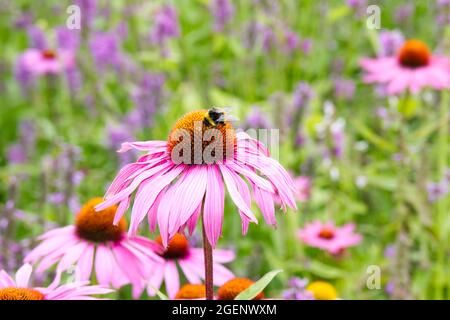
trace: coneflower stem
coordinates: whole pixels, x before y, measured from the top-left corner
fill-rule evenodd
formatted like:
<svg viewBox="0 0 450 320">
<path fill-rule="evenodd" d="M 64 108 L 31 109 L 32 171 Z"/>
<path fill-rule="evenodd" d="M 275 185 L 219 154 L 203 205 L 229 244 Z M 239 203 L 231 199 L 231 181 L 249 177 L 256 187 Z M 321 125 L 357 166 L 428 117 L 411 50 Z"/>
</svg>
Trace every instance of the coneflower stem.
<svg viewBox="0 0 450 320">
<path fill-rule="evenodd" d="M 204 258 L 205 276 L 206 300 L 214 300 L 213 279 L 213 250 L 211 245 L 208 240 L 206 235 L 205 228 L 203 220 L 203 211 L 201 215 L 202 223 L 202 236 L 203 240 Z"/>
</svg>

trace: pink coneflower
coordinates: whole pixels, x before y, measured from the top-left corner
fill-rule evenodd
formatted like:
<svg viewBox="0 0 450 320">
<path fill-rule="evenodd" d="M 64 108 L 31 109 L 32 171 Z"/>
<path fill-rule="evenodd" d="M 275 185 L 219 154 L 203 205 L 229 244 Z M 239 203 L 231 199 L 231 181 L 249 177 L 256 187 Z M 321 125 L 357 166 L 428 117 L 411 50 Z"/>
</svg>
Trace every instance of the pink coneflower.
<svg viewBox="0 0 450 320">
<path fill-rule="evenodd" d="M 146 238 L 140 237 L 128 237 L 125 231 L 127 222 L 122 218 L 115 227 L 113 221 L 117 207 L 113 206 L 98 212 L 94 212 L 94 206 L 102 202 L 102 198 L 94 198 L 83 207 L 78 214 L 74 225 L 52 230 L 38 237 L 42 242 L 25 257 L 25 262 L 35 263 L 41 261 L 36 272 L 41 272 L 49 268 L 57 262 L 57 272 L 65 271 L 73 265 L 77 266 L 77 271 L 81 280 L 88 280 L 94 270 L 99 285 L 110 285 L 115 288 L 131 283 L 133 287 L 133 296 L 138 297 L 144 288 L 143 281 L 150 276 L 155 263 L 162 263 L 162 258 L 153 251 L 155 243 Z"/>
<path fill-rule="evenodd" d="M 132 209 L 129 233 L 133 235 L 147 214 L 151 231 L 158 225 L 163 245 L 167 246 L 169 239 L 186 227 L 192 233 L 200 216 L 203 223 L 205 253 L 208 266 L 212 266 L 211 246 L 215 246 L 222 231 L 224 208 L 225 186 L 238 210 L 242 223 L 242 233 L 246 233 L 250 222 L 257 223 L 257 219 L 251 209 L 252 194 L 244 178 L 249 182 L 253 192 L 253 197 L 268 224 L 276 225 L 274 202 L 276 198 L 280 199 L 283 210 L 287 207 L 296 208 L 294 196 L 295 187 L 288 173 L 278 162 L 269 157 L 268 151 L 261 143 L 242 132 L 236 133 L 231 123 L 225 119 L 226 113 L 216 108 L 208 110 L 199 110 L 188 113 L 177 121 L 167 141 L 152 141 L 128 143 L 123 144 L 119 153 L 134 149 L 148 152 L 136 162 L 123 167 L 106 193 L 106 201 L 95 208 L 101 210 L 118 203 L 119 207 L 115 219 L 116 224 L 129 207 L 132 195 L 136 192 L 135 199 Z M 206 279 L 207 297 L 212 296 L 208 289 L 212 287 L 211 279 Z"/>
<path fill-rule="evenodd" d="M 319 221 L 315 221 L 308 224 L 302 229 L 298 231 L 298 237 L 304 242 L 310 246 L 325 250 L 332 254 L 338 254 L 347 248 L 359 244 L 362 239 L 361 235 L 354 233 L 355 225 L 351 223 L 340 227 L 335 226 L 333 222 L 323 223 Z"/>
<path fill-rule="evenodd" d="M 396 56 L 382 57 L 371 59 L 366 58 L 361 61 L 361 66 L 367 73 L 364 78 L 365 81 L 371 83 L 380 83 L 386 85 L 388 94 L 397 94 L 407 90 L 416 93 L 424 87 L 431 87 L 438 90 L 450 88 L 450 61 L 448 57 L 435 55 L 432 54 L 426 44 L 418 40 L 408 40 L 403 45 L 398 52 Z"/>
<path fill-rule="evenodd" d="M 29 282 L 32 271 L 31 265 L 25 263 L 17 272 L 14 279 L 3 270 L 0 271 L 0 300 L 92 300 L 97 299 L 91 296 L 94 295 L 111 293 L 112 290 L 99 286 L 90 286 L 87 281 L 81 281 L 70 283 L 60 285 L 60 274 L 58 274 L 52 284 L 45 288 L 35 288 L 29 286 Z"/>
<path fill-rule="evenodd" d="M 154 289 L 160 289 L 163 280 L 164 280 L 167 293 L 170 298 L 174 298 L 179 290 L 180 286 L 179 274 L 177 266 L 178 264 L 187 280 L 192 284 L 200 284 L 204 278 L 204 256 L 202 248 L 192 248 L 184 235 L 180 234 L 176 234 L 169 243 L 166 250 L 162 245 L 161 236 L 155 240 L 160 244 L 154 249 L 164 260 L 156 265 L 153 273 L 148 282 L 149 284 L 147 290 L 149 295 L 155 295 Z M 219 286 L 234 277 L 233 273 L 221 264 L 231 262 L 235 256 L 233 250 L 216 249 L 213 254 L 214 262 L 214 285 Z"/>
<path fill-rule="evenodd" d="M 75 56 L 71 51 L 62 49 L 55 50 L 49 49 L 43 49 L 29 48 L 19 57 L 19 62 L 22 68 L 31 74 L 39 76 L 40 75 L 58 74 L 71 69 L 75 66 Z"/>
</svg>

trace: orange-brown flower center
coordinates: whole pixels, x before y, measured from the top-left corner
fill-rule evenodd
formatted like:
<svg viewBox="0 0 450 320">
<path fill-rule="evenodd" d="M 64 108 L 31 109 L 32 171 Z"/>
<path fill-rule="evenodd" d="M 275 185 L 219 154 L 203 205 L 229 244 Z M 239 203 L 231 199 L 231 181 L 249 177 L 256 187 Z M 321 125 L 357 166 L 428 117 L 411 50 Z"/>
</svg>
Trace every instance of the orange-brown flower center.
<svg viewBox="0 0 450 320">
<path fill-rule="evenodd" d="M 247 278 L 235 278 L 230 280 L 221 286 L 218 290 L 218 296 L 219 300 L 234 300 L 236 296 L 249 287 L 255 283 Z M 264 298 L 264 294 L 261 292 L 252 300 L 260 300 Z"/>
<path fill-rule="evenodd" d="M 165 258 L 166 259 L 175 259 L 184 257 L 188 254 L 189 250 L 189 243 L 187 239 L 184 235 L 183 235 L 179 233 L 175 234 L 173 238 L 169 241 L 168 246 L 162 253 L 161 256 Z M 160 236 L 155 241 L 161 245 L 162 245 L 162 240 Z"/>
<path fill-rule="evenodd" d="M 398 57 L 399 61 L 403 66 L 411 68 L 415 68 L 422 67 L 428 65 L 429 61 L 430 61 L 431 55 L 430 51 L 426 44 L 422 41 L 413 39 L 414 40 L 407 40 L 404 44 L 400 49 L 398 53 Z"/>
<path fill-rule="evenodd" d="M 206 292 L 205 285 L 201 284 L 186 284 L 178 291 L 175 297 L 175 299 L 198 299 L 205 298 L 206 296 Z"/>
<path fill-rule="evenodd" d="M 22 288 L 8 287 L 6 288 L 0 289 L 0 300 L 44 300 L 45 296 L 40 292 L 36 290 L 28 288 Z"/>
<path fill-rule="evenodd" d="M 77 215 L 75 223 L 78 236 L 89 241 L 96 242 L 119 241 L 122 237 L 127 227 L 126 221 L 123 217 L 117 226 L 113 225 L 114 217 L 118 206 L 112 206 L 104 210 L 96 212 L 94 207 L 104 201 L 102 198 L 94 198 L 85 204 Z"/>
<path fill-rule="evenodd" d="M 168 149 L 171 154 L 173 160 L 178 163 L 192 164 L 213 163 L 234 155 L 235 139 L 235 130 L 231 123 L 227 121 L 215 124 L 208 119 L 208 110 L 197 110 L 186 114 L 176 122 L 168 137 Z"/>
<path fill-rule="evenodd" d="M 46 49 L 42 51 L 41 54 L 44 59 L 55 59 L 56 57 L 56 52 L 54 50 L 48 49 Z"/>
<path fill-rule="evenodd" d="M 330 230 L 332 229 L 324 227 L 319 233 L 319 237 L 323 239 L 329 240 L 334 238 L 335 235 L 333 230 Z"/>
</svg>

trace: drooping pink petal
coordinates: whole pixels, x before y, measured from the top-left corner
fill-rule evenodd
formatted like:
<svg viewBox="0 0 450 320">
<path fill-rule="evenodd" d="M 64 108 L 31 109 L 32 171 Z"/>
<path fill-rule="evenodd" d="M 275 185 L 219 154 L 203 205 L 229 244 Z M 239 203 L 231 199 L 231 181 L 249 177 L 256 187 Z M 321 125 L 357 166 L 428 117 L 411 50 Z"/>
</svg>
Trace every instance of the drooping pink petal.
<svg viewBox="0 0 450 320">
<path fill-rule="evenodd" d="M 223 217 L 224 211 L 224 201 L 225 191 L 221 175 L 218 168 L 214 166 L 208 166 L 207 171 L 207 182 L 204 206 L 203 219 L 205 230 L 208 240 L 213 247 L 215 247 L 218 239 L 222 232 Z"/>
<path fill-rule="evenodd" d="M 179 274 L 176 265 L 174 261 L 167 261 L 165 267 L 164 273 L 164 277 L 166 288 L 167 293 L 170 298 L 174 298 L 180 287 Z"/>
</svg>

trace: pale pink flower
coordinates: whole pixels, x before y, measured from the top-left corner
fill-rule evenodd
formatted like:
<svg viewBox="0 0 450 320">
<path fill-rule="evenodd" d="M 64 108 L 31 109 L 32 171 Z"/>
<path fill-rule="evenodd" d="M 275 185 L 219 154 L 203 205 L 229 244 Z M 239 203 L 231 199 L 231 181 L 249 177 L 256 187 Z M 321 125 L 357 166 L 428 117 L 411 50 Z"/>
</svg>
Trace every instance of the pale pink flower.
<svg viewBox="0 0 450 320">
<path fill-rule="evenodd" d="M 60 284 L 60 273 L 58 273 L 54 281 L 48 287 L 44 288 L 30 287 L 29 283 L 32 272 L 32 266 L 29 264 L 24 264 L 16 273 L 14 279 L 3 270 L 0 271 L 0 300 L 96 300 L 96 298 L 91 295 L 107 294 L 113 292 L 113 290 L 98 285 L 90 286 L 88 281 L 80 281 L 64 284 Z"/>
<path fill-rule="evenodd" d="M 43 50 L 34 48 L 29 48 L 20 56 L 19 60 L 22 68 L 26 71 L 33 75 L 40 75 L 59 74 L 75 67 L 75 57 L 72 51 L 63 49 L 53 50 L 47 49 Z"/>
<path fill-rule="evenodd" d="M 450 62 L 449 58 L 445 56 L 433 55 L 425 44 L 418 40 L 408 40 L 403 45 L 395 56 L 381 57 L 373 59 L 366 58 L 361 60 L 361 66 L 367 72 L 363 80 L 369 83 L 379 83 L 386 85 L 388 94 L 396 94 L 401 93 L 406 90 L 416 93 L 425 87 L 430 87 L 439 90 L 450 88 Z"/>
<path fill-rule="evenodd" d="M 332 222 L 323 223 L 319 221 L 315 221 L 305 225 L 303 229 L 298 230 L 298 236 L 303 242 L 312 247 L 321 248 L 319 249 L 325 250 L 332 254 L 338 254 L 347 248 L 359 244 L 362 239 L 361 235 L 354 233 L 355 225 L 351 223 L 338 227 Z"/>
<path fill-rule="evenodd" d="M 153 249 L 163 258 L 162 262 L 157 263 L 153 273 L 149 279 L 147 289 L 148 294 L 151 296 L 155 295 L 155 290 L 160 288 L 164 279 L 167 294 L 170 298 L 174 298 L 180 288 L 180 278 L 177 264 L 190 284 L 201 284 L 204 277 L 204 253 L 202 248 L 195 248 L 191 247 L 185 236 L 181 234 L 176 234 L 169 243 L 166 250 L 162 245 L 161 237 L 157 238 L 158 245 Z M 214 285 L 219 286 L 223 284 L 234 277 L 233 273 L 221 264 L 230 262 L 234 260 L 235 256 L 233 250 L 217 249 L 213 251 L 213 259 Z"/>
<path fill-rule="evenodd" d="M 168 240 L 187 226 L 191 234 L 195 228 L 201 212 L 203 211 L 203 221 L 207 237 L 213 248 L 221 234 L 224 214 L 225 185 L 238 210 L 242 223 L 242 233 L 246 233 L 250 222 L 257 223 L 257 219 L 251 208 L 252 196 L 261 211 L 266 222 L 270 225 L 276 225 L 274 200 L 279 197 L 283 210 L 287 207 L 296 208 L 294 196 L 295 186 L 287 171 L 275 160 L 269 157 L 268 150 L 258 141 L 243 132 L 235 133 L 231 124 L 227 121 L 218 122 L 216 127 L 226 139 L 223 148 L 228 149 L 231 144 L 232 156 L 208 162 L 203 159 L 195 165 L 194 161 L 176 163 L 171 154 L 181 141 L 174 137 L 176 130 L 187 131 L 193 138 L 195 125 L 199 121 L 201 134 L 211 126 L 204 118 L 212 110 L 198 110 L 187 114 L 176 123 L 167 141 L 151 141 L 128 143 L 123 143 L 119 153 L 134 149 L 148 152 L 136 161 L 123 167 L 107 191 L 104 202 L 95 209 L 101 210 L 119 202 L 119 206 L 115 219 L 115 224 L 119 221 L 129 207 L 133 193 L 136 193 L 132 208 L 129 234 L 135 234 L 139 225 L 147 215 L 151 232 L 155 230 L 158 225 L 163 245 L 167 246 Z M 202 142 L 199 150 L 195 150 L 196 144 L 192 142 L 192 160 L 199 153 L 206 152 L 207 142 Z M 248 181 L 254 194 L 252 194 L 244 178 Z M 233 139 L 226 138 L 229 134 Z"/>
<path fill-rule="evenodd" d="M 160 263 L 164 260 L 152 250 L 156 243 L 146 238 L 136 236 L 130 237 L 125 233 L 126 223 L 124 219 L 119 222 L 118 227 L 112 224 L 116 209 L 115 205 L 100 212 L 94 212 L 94 206 L 101 202 L 102 198 L 94 198 L 81 209 L 76 218 L 75 224 L 61 228 L 54 229 L 42 235 L 38 239 L 43 241 L 25 257 L 25 262 L 39 263 L 36 272 L 42 272 L 57 263 L 56 272 L 63 272 L 75 265 L 79 280 L 89 280 L 94 271 L 99 284 L 118 288 L 131 283 L 133 287 L 133 297 L 137 298 L 142 292 L 145 286 L 142 282 L 152 274 L 155 263 Z"/>
<path fill-rule="evenodd" d="M 295 195 L 296 200 L 300 202 L 305 202 L 309 200 L 311 196 L 311 178 L 307 176 L 299 176 L 293 178 L 293 181 L 296 187 L 297 191 Z"/>
</svg>

